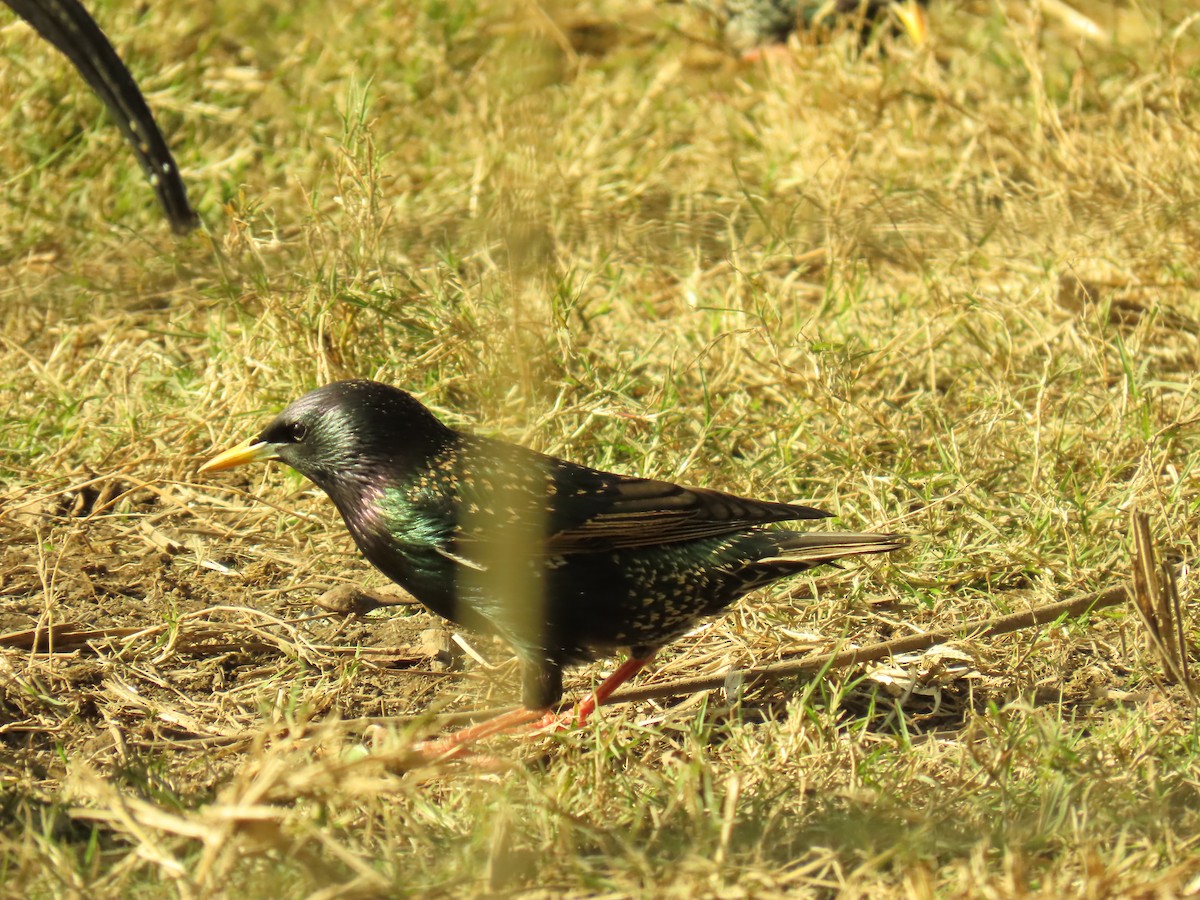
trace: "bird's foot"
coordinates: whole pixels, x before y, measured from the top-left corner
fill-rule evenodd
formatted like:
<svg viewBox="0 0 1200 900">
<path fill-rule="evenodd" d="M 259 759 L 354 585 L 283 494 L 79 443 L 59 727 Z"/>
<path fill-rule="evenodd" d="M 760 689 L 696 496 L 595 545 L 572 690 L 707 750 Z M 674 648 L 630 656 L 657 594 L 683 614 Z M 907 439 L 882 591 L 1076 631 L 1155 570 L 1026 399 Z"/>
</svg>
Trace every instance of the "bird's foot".
<svg viewBox="0 0 1200 900">
<path fill-rule="evenodd" d="M 483 763 L 490 768 L 496 762 L 496 758 L 475 753 L 471 746 L 499 734 L 534 736 L 556 733 L 582 727 L 586 724 L 597 708 L 605 702 L 616 689 L 644 667 L 652 659 L 652 654 L 645 657 L 628 659 L 573 709 L 562 713 L 519 707 L 439 738 L 422 741 L 412 747 L 411 752 L 418 764 L 433 764 L 450 760 L 468 760 L 473 764 Z"/>
<path fill-rule="evenodd" d="M 776 62 L 782 64 L 795 64 L 795 58 L 786 44 L 780 43 L 775 43 L 751 48 L 743 52 L 740 57 L 741 61 L 747 64 Z"/>
<path fill-rule="evenodd" d="M 420 742 L 413 747 L 413 752 L 422 759 L 431 762 L 465 758 L 473 755 L 470 746 L 494 735 L 539 726 L 539 721 L 551 713 L 521 707 L 456 731 L 444 737 Z"/>
</svg>

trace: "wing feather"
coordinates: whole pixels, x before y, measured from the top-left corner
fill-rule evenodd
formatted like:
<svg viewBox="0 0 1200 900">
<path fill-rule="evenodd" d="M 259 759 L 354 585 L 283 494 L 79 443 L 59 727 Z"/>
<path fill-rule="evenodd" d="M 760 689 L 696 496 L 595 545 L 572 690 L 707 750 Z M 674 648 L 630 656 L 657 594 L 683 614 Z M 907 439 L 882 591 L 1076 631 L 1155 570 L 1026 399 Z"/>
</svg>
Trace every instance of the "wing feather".
<svg viewBox="0 0 1200 900">
<path fill-rule="evenodd" d="M 454 528 L 446 535 L 445 555 L 473 568 L 481 566 L 482 545 L 510 538 L 512 529 L 528 530 L 536 549 L 545 557 L 606 552 L 681 542 L 723 535 L 778 522 L 827 518 L 830 514 L 808 506 L 750 499 L 710 489 L 689 488 L 665 481 L 608 473 L 482 437 L 464 436 L 453 450 L 455 478 L 424 491 L 411 492 L 409 502 L 439 512 L 437 520 L 453 508 Z"/>
<path fill-rule="evenodd" d="M 816 509 L 792 504 L 753 500 L 713 490 L 684 487 L 668 482 L 628 477 L 589 470 L 569 473 L 569 480 L 577 486 L 575 494 L 557 514 L 547 541 L 547 549 L 557 553 L 592 552 L 672 543 L 728 534 L 748 528 L 782 521 L 827 518 L 828 514 Z"/>
</svg>

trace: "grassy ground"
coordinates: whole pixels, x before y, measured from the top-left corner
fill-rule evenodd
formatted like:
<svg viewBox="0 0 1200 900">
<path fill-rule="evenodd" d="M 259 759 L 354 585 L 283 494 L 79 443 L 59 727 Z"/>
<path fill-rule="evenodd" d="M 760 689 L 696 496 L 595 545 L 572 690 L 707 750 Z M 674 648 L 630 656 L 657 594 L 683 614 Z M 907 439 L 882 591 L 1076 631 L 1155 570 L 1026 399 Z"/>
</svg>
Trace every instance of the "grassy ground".
<svg viewBox="0 0 1200 900">
<path fill-rule="evenodd" d="M 174 239 L 107 115 L 56 53 L 6 16 L 0 23 L 0 635 L 0 893 L 27 896 L 557 895 L 1169 896 L 1200 891 L 1200 744 L 1188 695 L 1166 680 L 1131 608 L 754 690 L 614 707 L 583 732 L 491 746 L 509 768 L 405 771 L 400 761 L 424 714 L 511 703 L 516 669 L 502 646 L 468 634 L 476 656 L 447 672 L 428 641 L 438 622 L 411 605 L 344 619 L 313 604 L 332 585 L 384 583 L 358 556 L 328 501 L 282 467 L 198 479 L 200 461 L 250 434 L 291 398 L 334 377 L 371 376 L 414 391 L 451 422 L 598 466 L 826 507 L 846 529 L 891 528 L 915 535 L 910 551 L 767 589 L 669 648 L 646 683 L 728 670 L 960 624 L 1107 588 L 1129 579 L 1128 515 L 1147 512 L 1160 550 L 1193 556 L 1200 533 L 1198 401 L 1200 358 L 1200 24 L 1186 2 L 1081 4 L 1116 40 L 1091 43 L 1019 3 L 935 2 L 933 46 L 855 53 L 847 36 L 747 67 L 712 49 L 710 24 L 684 7 L 562 1 L 553 5 L 267 2 L 237 4 L 91 3 L 160 114 L 209 231 Z M 575 670 L 567 689 L 581 694 L 611 663 Z M 12 636 L 40 626 L 41 644 Z"/>
</svg>

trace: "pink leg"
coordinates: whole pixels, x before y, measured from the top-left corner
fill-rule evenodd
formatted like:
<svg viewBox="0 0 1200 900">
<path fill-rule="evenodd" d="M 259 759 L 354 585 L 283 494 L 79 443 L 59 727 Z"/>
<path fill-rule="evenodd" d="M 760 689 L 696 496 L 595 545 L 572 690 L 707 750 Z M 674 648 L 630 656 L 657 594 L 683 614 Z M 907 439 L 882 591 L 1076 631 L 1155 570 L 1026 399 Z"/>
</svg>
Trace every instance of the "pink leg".
<svg viewBox="0 0 1200 900">
<path fill-rule="evenodd" d="M 747 50 L 742 53 L 741 60 L 746 63 L 765 62 L 769 60 L 778 60 L 784 62 L 793 62 L 793 57 L 786 43 L 772 43 Z"/>
<path fill-rule="evenodd" d="M 602 705 L 612 694 L 619 687 L 631 678 L 653 660 L 653 654 L 645 658 L 631 658 L 627 660 L 600 684 L 593 693 L 583 700 L 577 707 L 577 723 L 580 727 L 585 724 L 596 708 Z"/>
<path fill-rule="evenodd" d="M 492 718 L 461 729 L 439 739 L 421 742 L 414 747 L 415 752 L 428 761 L 444 758 L 460 758 L 470 753 L 466 746 L 503 732 L 517 729 L 544 717 L 547 711 L 542 710 L 531 710 L 524 707 L 519 707 L 508 712 L 502 713 Z"/>
</svg>

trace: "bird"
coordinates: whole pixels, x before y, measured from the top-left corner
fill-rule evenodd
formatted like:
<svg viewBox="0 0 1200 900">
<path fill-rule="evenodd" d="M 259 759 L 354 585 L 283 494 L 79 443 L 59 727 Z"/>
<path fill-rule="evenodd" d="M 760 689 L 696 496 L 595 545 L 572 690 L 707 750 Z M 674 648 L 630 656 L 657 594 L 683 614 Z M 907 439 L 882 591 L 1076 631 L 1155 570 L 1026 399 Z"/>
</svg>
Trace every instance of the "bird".
<svg viewBox="0 0 1200 900">
<path fill-rule="evenodd" d="M 864 41 L 868 37 L 874 26 L 883 17 L 890 18 L 903 29 L 915 44 L 924 44 L 928 36 L 928 25 L 925 10 L 929 0 L 689 0 L 692 4 L 714 16 L 721 28 L 725 43 L 733 50 L 745 56 L 751 56 L 772 45 L 785 43 L 793 32 L 802 29 L 814 30 L 831 27 L 840 22 L 856 24 Z"/>
<path fill-rule="evenodd" d="M 3 0 L 12 10 L 69 59 L 83 78 L 109 109 L 143 169 L 172 228 L 176 233 L 184 234 L 199 226 L 200 218 L 190 203 L 176 162 L 135 80 L 100 27 L 78 0 Z"/>
<path fill-rule="evenodd" d="M 627 648 L 630 657 L 576 708 L 580 724 L 620 685 L 650 661 L 658 649 L 758 587 L 844 557 L 890 552 L 906 545 L 906 537 L 887 533 L 836 533 L 776 528 L 775 523 L 826 519 L 829 513 L 804 505 L 744 498 L 715 490 L 602 471 L 500 440 L 450 428 L 407 391 L 370 380 L 345 380 L 318 387 L 286 407 L 256 435 L 210 459 L 199 468 L 204 475 L 257 461 L 280 460 L 312 481 L 332 499 L 359 550 L 372 565 L 438 615 L 462 627 L 500 636 L 512 646 L 522 663 L 521 704 L 498 728 L 544 716 L 563 697 L 563 668 Z"/>
</svg>

